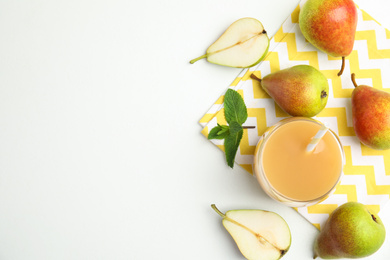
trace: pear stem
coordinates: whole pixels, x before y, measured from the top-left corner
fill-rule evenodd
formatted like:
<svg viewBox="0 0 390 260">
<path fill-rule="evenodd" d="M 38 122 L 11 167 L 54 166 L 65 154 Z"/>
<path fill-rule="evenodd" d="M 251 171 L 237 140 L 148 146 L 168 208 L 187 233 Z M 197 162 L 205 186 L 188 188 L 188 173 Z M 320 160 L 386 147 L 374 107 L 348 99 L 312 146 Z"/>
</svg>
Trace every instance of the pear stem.
<svg viewBox="0 0 390 260">
<path fill-rule="evenodd" d="M 209 54 L 205 54 L 201 56 L 190 61 L 191 65 L 192 64 L 199 60 L 207 57 L 208 55 Z"/>
<path fill-rule="evenodd" d="M 213 204 L 211 206 L 214 210 L 215 211 L 223 218 L 224 218 L 227 216 L 221 212 L 216 206 L 217 205 Z"/>
<path fill-rule="evenodd" d="M 250 76 L 251 78 L 260 82 L 262 81 L 261 78 L 257 77 L 255 74 L 251 74 Z"/>
<path fill-rule="evenodd" d="M 342 60 L 342 65 L 340 70 L 337 75 L 340 76 L 342 75 L 345 67 L 345 58 L 343 55 Z"/>
<path fill-rule="evenodd" d="M 355 79 L 355 75 L 353 72 L 351 75 L 351 79 L 355 88 L 358 87 L 358 86 Z"/>
<path fill-rule="evenodd" d="M 257 127 L 254 126 L 242 126 L 243 129 L 253 129 Z"/>
</svg>

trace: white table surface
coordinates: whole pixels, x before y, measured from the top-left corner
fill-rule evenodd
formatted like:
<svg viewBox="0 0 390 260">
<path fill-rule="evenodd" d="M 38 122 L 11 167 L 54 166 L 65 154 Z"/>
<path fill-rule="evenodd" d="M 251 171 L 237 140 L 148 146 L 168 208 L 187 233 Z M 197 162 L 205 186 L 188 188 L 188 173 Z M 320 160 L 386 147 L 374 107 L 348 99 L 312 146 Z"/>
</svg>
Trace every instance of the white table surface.
<svg viewBox="0 0 390 260">
<path fill-rule="evenodd" d="M 274 211 L 286 219 L 292 231 L 293 241 L 289 252 L 283 259 L 312 259 L 312 242 L 318 231 L 294 210 L 271 200 L 262 192 L 254 178 L 237 165 L 233 170 L 227 167 L 222 152 L 201 135 L 198 121 L 212 104 L 242 70 L 214 65 L 203 60 L 191 66 L 189 60 L 203 54 L 207 47 L 235 20 L 248 16 L 261 20 L 271 37 L 300 1 L 296 0 L 257 0 L 235 1 L 229 0 L 167 1 L 85 0 L 52 1 L 48 0 L 0 0 L 0 260 L 96 259 L 244 259 L 223 226 L 219 217 L 209 206 L 214 202 L 222 211 L 241 208 L 256 208 Z M 390 29 L 390 18 L 386 0 L 367 1 L 355 0 L 358 5 L 386 27 Z M 369 259 L 390 259 L 390 238 L 380 250 Z M 379 213 L 390 233 L 390 205 Z"/>
</svg>

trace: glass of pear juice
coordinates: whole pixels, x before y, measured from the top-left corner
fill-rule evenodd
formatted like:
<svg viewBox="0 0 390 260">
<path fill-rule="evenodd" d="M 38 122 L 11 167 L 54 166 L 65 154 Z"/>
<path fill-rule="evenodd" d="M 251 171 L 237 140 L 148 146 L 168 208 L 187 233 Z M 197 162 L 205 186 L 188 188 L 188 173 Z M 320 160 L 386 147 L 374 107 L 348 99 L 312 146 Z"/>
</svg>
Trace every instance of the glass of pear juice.
<svg viewBox="0 0 390 260">
<path fill-rule="evenodd" d="M 254 161 L 254 173 L 260 185 L 267 195 L 277 201 L 291 207 L 298 207 L 314 205 L 325 199 L 332 194 L 342 175 L 345 159 L 343 147 L 336 133 L 328 129 L 312 151 L 308 152 L 306 148 L 323 125 L 322 123 L 311 118 L 297 117 L 291 117 L 280 121 L 271 127 L 263 134 L 258 143 L 255 150 Z"/>
</svg>

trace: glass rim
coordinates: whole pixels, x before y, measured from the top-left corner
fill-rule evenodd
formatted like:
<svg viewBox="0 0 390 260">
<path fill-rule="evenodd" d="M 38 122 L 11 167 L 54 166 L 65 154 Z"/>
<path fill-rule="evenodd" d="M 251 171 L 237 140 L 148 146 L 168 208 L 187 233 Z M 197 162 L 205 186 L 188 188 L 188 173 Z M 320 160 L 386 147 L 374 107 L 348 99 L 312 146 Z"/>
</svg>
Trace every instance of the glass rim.
<svg viewBox="0 0 390 260">
<path fill-rule="evenodd" d="M 272 184 L 267 177 L 265 173 L 264 168 L 262 161 L 263 147 L 265 146 L 266 142 L 272 135 L 278 129 L 282 126 L 295 121 L 305 121 L 312 122 L 321 126 L 325 125 L 316 119 L 304 117 L 290 117 L 281 120 L 266 130 L 259 140 L 259 142 L 256 148 L 254 164 L 255 172 L 256 175 L 261 174 L 271 188 L 272 192 L 277 194 L 277 196 L 282 197 L 283 201 L 278 200 L 283 203 L 289 201 L 297 204 L 302 203 L 309 204 L 313 203 L 317 203 L 326 198 L 332 193 L 340 181 L 343 174 L 343 167 L 345 164 L 345 156 L 343 146 L 338 136 L 334 131 L 329 128 L 328 130 L 337 142 L 342 159 L 341 162 L 341 169 L 338 177 L 336 182 L 332 185 L 330 189 L 328 190 L 322 195 L 316 198 L 308 200 L 302 200 L 291 198 L 283 194 L 276 189 Z M 269 191 L 264 191 L 267 193 Z M 258 170 L 261 169 L 261 171 Z"/>
</svg>

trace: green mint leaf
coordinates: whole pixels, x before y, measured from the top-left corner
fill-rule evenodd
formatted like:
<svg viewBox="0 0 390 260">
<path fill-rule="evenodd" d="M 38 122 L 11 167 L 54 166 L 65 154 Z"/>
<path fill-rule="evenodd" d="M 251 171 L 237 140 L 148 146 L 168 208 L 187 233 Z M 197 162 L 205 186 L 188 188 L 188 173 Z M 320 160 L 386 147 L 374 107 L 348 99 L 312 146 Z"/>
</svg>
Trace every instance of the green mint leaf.
<svg viewBox="0 0 390 260">
<path fill-rule="evenodd" d="M 219 124 L 215 127 L 209 132 L 208 139 L 224 139 L 225 154 L 227 163 L 229 167 L 234 168 L 234 162 L 241 140 L 243 136 L 243 129 L 242 125 L 247 119 L 248 115 L 246 106 L 243 99 L 240 94 L 236 90 L 228 89 L 225 94 L 224 101 L 225 118 L 229 126 Z"/>
<path fill-rule="evenodd" d="M 229 133 L 229 127 L 227 126 L 222 125 L 222 126 L 218 124 L 219 125 L 215 127 L 209 132 L 208 137 L 208 139 L 224 139 Z"/>
<path fill-rule="evenodd" d="M 225 94 L 224 99 L 225 118 L 226 120 L 229 124 L 234 121 L 242 125 L 247 119 L 248 115 L 247 113 L 247 109 L 243 99 L 240 94 L 236 91 L 231 89 L 228 89 Z"/>
<path fill-rule="evenodd" d="M 238 122 L 234 121 L 232 121 L 229 125 L 229 132 L 233 135 L 237 133 L 242 130 L 243 130 L 243 127 Z"/>
<path fill-rule="evenodd" d="M 221 129 L 218 133 L 218 135 L 226 134 L 227 133 L 228 135 L 229 131 L 229 126 L 223 125 L 219 125 L 219 124 L 217 125 L 221 127 Z"/>
<path fill-rule="evenodd" d="M 224 141 L 225 151 L 226 160 L 229 167 L 230 166 L 232 169 L 234 165 L 234 160 L 241 140 L 243 135 L 243 131 L 241 128 L 241 130 L 237 132 L 234 134 L 231 133 L 227 136 L 226 137 Z"/>
</svg>

